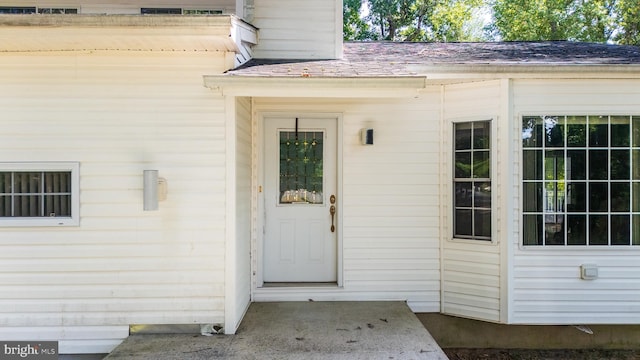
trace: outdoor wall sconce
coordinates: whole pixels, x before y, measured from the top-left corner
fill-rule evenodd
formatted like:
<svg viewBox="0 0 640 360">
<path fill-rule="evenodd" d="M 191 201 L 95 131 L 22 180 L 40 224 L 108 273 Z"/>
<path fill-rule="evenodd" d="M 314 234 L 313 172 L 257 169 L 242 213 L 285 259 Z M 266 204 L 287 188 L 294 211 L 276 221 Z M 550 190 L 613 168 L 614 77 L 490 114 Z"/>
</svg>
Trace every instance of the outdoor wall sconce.
<svg viewBox="0 0 640 360">
<path fill-rule="evenodd" d="M 362 145 L 372 145 L 374 144 L 373 139 L 374 130 L 371 128 L 364 128 L 360 130 L 361 141 Z"/>
<path fill-rule="evenodd" d="M 144 211 L 155 211 L 159 209 L 158 202 L 166 199 L 167 189 L 166 179 L 158 177 L 158 170 L 143 170 L 143 207 Z"/>
</svg>

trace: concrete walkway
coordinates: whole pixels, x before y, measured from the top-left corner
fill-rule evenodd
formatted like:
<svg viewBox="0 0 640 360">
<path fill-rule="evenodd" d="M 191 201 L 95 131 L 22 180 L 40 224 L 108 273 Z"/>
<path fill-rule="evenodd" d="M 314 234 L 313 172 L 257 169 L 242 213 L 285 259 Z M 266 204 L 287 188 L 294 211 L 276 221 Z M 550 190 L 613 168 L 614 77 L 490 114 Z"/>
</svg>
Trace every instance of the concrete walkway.
<svg viewBox="0 0 640 360">
<path fill-rule="evenodd" d="M 360 359 L 364 360 L 381 359 L 432 359 L 445 360 L 446 356 L 418 319 L 404 302 L 279 302 L 275 303 L 252 303 L 236 335 L 224 335 L 204 336 L 191 334 L 169 335 L 131 335 L 104 360 L 139 359 L 177 360 L 202 359 Z"/>
</svg>

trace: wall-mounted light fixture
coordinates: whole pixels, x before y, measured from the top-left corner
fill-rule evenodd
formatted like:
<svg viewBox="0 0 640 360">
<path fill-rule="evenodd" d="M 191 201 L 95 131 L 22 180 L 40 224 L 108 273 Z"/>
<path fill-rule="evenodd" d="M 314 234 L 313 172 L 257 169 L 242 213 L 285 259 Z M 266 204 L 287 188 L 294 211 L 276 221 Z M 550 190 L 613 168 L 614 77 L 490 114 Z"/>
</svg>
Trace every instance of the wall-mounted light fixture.
<svg viewBox="0 0 640 360">
<path fill-rule="evenodd" d="M 144 211 L 153 211 L 158 210 L 159 207 L 158 202 L 166 199 L 167 189 L 166 179 L 158 177 L 158 170 L 143 170 L 143 207 Z"/>
<path fill-rule="evenodd" d="M 360 130 L 361 142 L 364 145 L 372 145 L 374 144 L 373 140 L 373 136 L 374 130 L 371 128 L 364 128 Z"/>
</svg>

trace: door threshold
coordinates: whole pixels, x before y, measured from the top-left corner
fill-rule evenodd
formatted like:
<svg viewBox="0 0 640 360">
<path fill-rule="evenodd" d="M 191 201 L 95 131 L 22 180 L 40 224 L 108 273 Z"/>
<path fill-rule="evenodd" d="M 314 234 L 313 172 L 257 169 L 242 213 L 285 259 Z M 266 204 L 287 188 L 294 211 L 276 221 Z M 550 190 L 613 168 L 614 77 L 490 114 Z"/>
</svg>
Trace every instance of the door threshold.
<svg viewBox="0 0 640 360">
<path fill-rule="evenodd" d="M 321 287 L 334 288 L 338 286 L 336 282 L 264 282 L 262 288 L 284 288 L 307 287 Z"/>
</svg>

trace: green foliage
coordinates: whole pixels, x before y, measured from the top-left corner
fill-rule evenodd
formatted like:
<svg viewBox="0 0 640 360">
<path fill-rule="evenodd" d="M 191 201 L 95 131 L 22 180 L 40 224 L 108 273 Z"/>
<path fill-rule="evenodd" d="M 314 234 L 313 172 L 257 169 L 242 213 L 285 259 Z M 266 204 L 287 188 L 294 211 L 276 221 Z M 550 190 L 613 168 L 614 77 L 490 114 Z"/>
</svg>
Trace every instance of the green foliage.
<svg viewBox="0 0 640 360">
<path fill-rule="evenodd" d="M 507 41 L 569 40 L 593 42 L 605 42 L 610 40 L 615 30 L 615 22 L 616 0 L 494 0 L 492 5 L 494 13 L 494 21 L 491 27 L 494 36 Z"/>
<path fill-rule="evenodd" d="M 618 0 L 617 9 L 619 25 L 620 25 L 619 33 L 614 37 L 620 44 L 640 45 L 640 2 L 637 0 Z"/>
<path fill-rule="evenodd" d="M 526 41 L 565 40 L 595 42 L 617 42 L 623 44 L 640 45 L 640 0 L 344 0 L 344 40 L 355 40 L 431 41 L 436 42 L 501 40 L 506 41 Z M 367 16 L 363 15 L 362 9 L 366 10 Z M 488 24 L 484 23 L 490 18 L 492 22 Z"/>
</svg>

